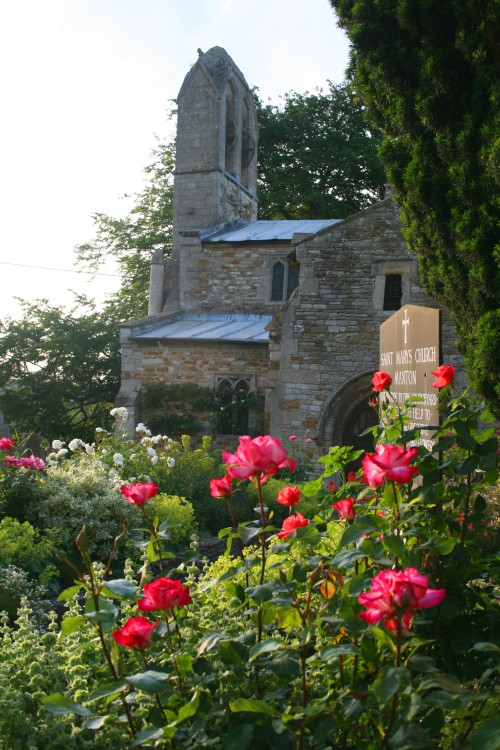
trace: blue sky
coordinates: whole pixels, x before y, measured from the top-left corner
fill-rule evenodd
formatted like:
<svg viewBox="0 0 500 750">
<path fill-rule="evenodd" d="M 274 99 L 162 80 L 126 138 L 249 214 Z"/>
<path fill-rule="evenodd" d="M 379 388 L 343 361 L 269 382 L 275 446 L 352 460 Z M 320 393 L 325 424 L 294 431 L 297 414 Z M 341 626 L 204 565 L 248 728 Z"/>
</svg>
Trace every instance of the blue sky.
<svg viewBox="0 0 500 750">
<path fill-rule="evenodd" d="M 278 103 L 280 95 L 292 90 L 302 92 L 324 86 L 327 80 L 341 82 L 348 60 L 348 46 L 344 34 L 337 28 L 329 0 L 81 0 L 2 0 L 0 7 L 0 48 L 2 115 L 0 122 L 0 203 L 2 218 L 0 253 L 0 317 L 20 315 L 14 296 L 30 300 L 46 296 L 54 305 L 71 303 L 71 289 L 99 299 L 116 287 L 113 277 L 103 277 L 89 284 L 86 276 L 24 267 L 39 266 L 68 269 L 74 267 L 73 246 L 92 238 L 92 211 L 122 216 L 130 204 L 119 196 L 139 190 L 155 137 L 169 134 L 166 113 L 200 47 L 205 51 L 215 45 L 224 47 L 242 70 L 249 84 L 258 87 L 261 98 Z"/>
</svg>

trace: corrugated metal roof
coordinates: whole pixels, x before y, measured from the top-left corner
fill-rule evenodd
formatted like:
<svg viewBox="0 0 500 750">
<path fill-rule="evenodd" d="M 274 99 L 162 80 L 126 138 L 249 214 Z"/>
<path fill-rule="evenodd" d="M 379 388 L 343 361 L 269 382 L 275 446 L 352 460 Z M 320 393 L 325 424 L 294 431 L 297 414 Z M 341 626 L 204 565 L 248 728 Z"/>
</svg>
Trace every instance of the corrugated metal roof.
<svg viewBox="0 0 500 750">
<path fill-rule="evenodd" d="M 203 237 L 203 243 L 240 242 L 252 242 L 291 241 L 293 234 L 297 233 L 306 234 L 313 234 L 337 223 L 338 219 L 328 220 L 287 220 L 265 221 L 256 221 L 230 226 L 219 230 L 212 234 Z"/>
<path fill-rule="evenodd" d="M 207 340 L 249 342 L 267 342 L 270 334 L 264 327 L 272 320 L 271 315 L 217 314 L 194 314 L 186 313 L 178 316 L 174 316 L 165 322 L 159 322 L 157 326 L 148 325 L 148 330 L 135 332 L 132 337 L 139 340 L 156 339 L 174 339 Z"/>
</svg>

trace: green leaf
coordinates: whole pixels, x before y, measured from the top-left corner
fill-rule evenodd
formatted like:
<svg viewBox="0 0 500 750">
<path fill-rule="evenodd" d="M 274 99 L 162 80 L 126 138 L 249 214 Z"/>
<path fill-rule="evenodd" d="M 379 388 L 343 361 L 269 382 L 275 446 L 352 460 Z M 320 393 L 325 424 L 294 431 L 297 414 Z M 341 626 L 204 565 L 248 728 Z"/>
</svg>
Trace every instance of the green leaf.
<svg viewBox="0 0 500 750">
<path fill-rule="evenodd" d="M 385 535 L 382 540 L 383 546 L 389 550 L 394 556 L 402 557 L 407 550 L 403 537 L 394 535 Z"/>
<path fill-rule="evenodd" d="M 275 717 L 279 717 L 281 715 L 270 705 L 262 700 L 251 700 L 243 698 L 239 698 L 229 702 L 230 710 L 235 713 L 244 712 L 259 713 Z"/>
<path fill-rule="evenodd" d="M 280 584 L 274 581 L 246 588 L 246 592 L 248 597 L 258 604 L 261 604 L 272 599 L 274 591 L 281 588 Z"/>
<path fill-rule="evenodd" d="M 500 653 L 500 647 L 494 643 L 488 642 L 479 642 L 473 645 L 472 650 L 483 652 L 493 652 Z"/>
<path fill-rule="evenodd" d="M 91 711 L 87 708 L 70 700 L 61 694 L 59 692 L 51 695 L 47 696 L 42 699 L 42 703 L 46 710 L 56 715 L 61 715 L 69 713 L 86 717 L 91 716 Z"/>
<path fill-rule="evenodd" d="M 408 670 L 404 667 L 391 667 L 380 670 L 373 684 L 372 689 L 380 705 L 384 706 L 387 702 L 394 694 L 407 687 L 410 683 L 410 675 Z"/>
<path fill-rule="evenodd" d="M 430 676 L 424 678 L 419 686 L 419 692 L 423 692 L 426 690 L 433 688 L 441 688 L 452 693 L 463 694 L 469 693 L 466 689 L 462 687 L 458 679 L 453 675 L 441 673 L 435 673 Z"/>
<path fill-rule="evenodd" d="M 120 600 L 134 601 L 137 593 L 137 586 L 131 582 L 125 579 L 115 579 L 106 582 L 102 590 L 104 594 Z"/>
<path fill-rule="evenodd" d="M 366 555 L 363 551 L 355 549 L 347 549 L 343 550 L 334 557 L 331 563 L 333 568 L 351 568 L 356 560 L 362 559 Z"/>
<path fill-rule="evenodd" d="M 281 606 L 276 609 L 276 615 L 278 627 L 282 629 L 288 629 L 300 626 L 302 622 L 300 614 L 296 608 L 292 606 Z"/>
<path fill-rule="evenodd" d="M 125 681 L 114 681 L 103 685 L 91 692 L 87 699 L 87 702 L 91 702 L 98 701 L 104 698 L 117 695 L 125 690 L 129 687 Z"/>
<path fill-rule="evenodd" d="M 257 644 L 251 648 L 250 653 L 250 657 L 249 661 L 252 662 L 253 661 L 263 654 L 268 653 L 275 651 L 284 647 L 283 642 L 276 640 L 272 638 L 269 638 Z"/>
<path fill-rule="evenodd" d="M 296 677 L 300 675 L 300 664 L 297 655 L 289 649 L 275 654 L 266 660 L 266 668 L 281 677 L 287 678 L 290 677 Z"/>
<path fill-rule="evenodd" d="M 164 730 L 161 728 L 154 728 L 141 731 L 136 734 L 133 741 L 129 747 L 139 747 L 146 742 L 158 740 L 162 738 L 164 734 Z"/>
<path fill-rule="evenodd" d="M 202 640 L 201 640 L 197 650 L 197 657 L 199 657 L 206 653 L 217 650 L 220 642 L 223 641 L 229 640 L 229 636 L 227 634 L 223 634 L 215 632 L 212 632 L 204 636 Z"/>
<path fill-rule="evenodd" d="M 489 718 L 483 722 L 470 738 L 464 746 L 464 750 L 500 750 L 500 718 Z"/>
<path fill-rule="evenodd" d="M 292 536 L 289 537 L 291 542 L 301 542 L 308 545 L 313 546 L 318 545 L 321 541 L 321 536 L 317 528 L 313 525 L 309 524 L 309 525 L 300 527 L 296 529 Z"/>
<path fill-rule="evenodd" d="M 224 736 L 222 746 L 223 750 L 252 750 L 256 746 L 253 744 L 254 730 L 253 725 L 247 724 L 242 724 L 235 727 Z"/>
<path fill-rule="evenodd" d="M 59 601 L 65 601 L 70 599 L 78 593 L 82 588 L 82 584 L 78 584 L 67 588 L 58 595 L 57 600 Z"/>
<path fill-rule="evenodd" d="M 341 548 L 356 542 L 366 534 L 369 534 L 374 531 L 379 531 L 387 525 L 385 520 L 377 516 L 364 515 L 352 524 L 344 531 L 340 544 Z"/>
<path fill-rule="evenodd" d="M 238 524 L 238 532 L 240 537 L 245 544 L 247 544 L 256 538 L 261 530 L 260 526 L 251 526 L 243 524 Z"/>
<path fill-rule="evenodd" d="M 221 660 L 226 666 L 230 666 L 238 664 L 244 661 L 246 662 L 248 658 L 248 648 L 243 644 L 233 640 L 227 640 L 219 642 L 219 656 Z"/>
<path fill-rule="evenodd" d="M 126 682 L 131 685 L 134 689 L 138 689 L 148 693 L 152 693 L 159 692 L 167 688 L 169 684 L 169 675 L 165 673 L 159 672 L 152 670 L 151 670 L 126 677 Z"/>
<path fill-rule="evenodd" d="M 415 547 L 415 549 L 430 549 L 442 555 L 447 555 L 452 552 L 458 540 L 450 536 L 446 537 L 433 536 L 424 543 Z"/>
<path fill-rule="evenodd" d="M 74 632 L 82 626 L 88 620 L 82 614 L 77 616 L 64 618 L 61 622 L 60 633 L 60 638 L 62 639 L 68 636 Z"/>
<path fill-rule="evenodd" d="M 87 729 L 94 731 L 101 729 L 105 724 L 106 717 L 98 716 L 100 717 L 95 717 L 89 718 L 86 724 Z"/>
<path fill-rule="evenodd" d="M 200 701 L 199 696 L 196 692 L 191 701 L 180 708 L 178 712 L 178 717 L 174 724 L 174 725 L 180 723 L 185 720 L 195 715 L 199 707 Z"/>
</svg>

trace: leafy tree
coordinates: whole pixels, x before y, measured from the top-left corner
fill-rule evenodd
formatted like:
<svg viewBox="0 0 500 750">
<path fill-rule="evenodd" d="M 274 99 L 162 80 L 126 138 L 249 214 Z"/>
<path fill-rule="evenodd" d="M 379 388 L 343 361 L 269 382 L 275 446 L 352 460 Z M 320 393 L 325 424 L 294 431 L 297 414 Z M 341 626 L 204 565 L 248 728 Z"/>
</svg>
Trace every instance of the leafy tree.
<svg viewBox="0 0 500 750">
<path fill-rule="evenodd" d="M 498 232 L 498 159 L 500 112 L 498 9 L 496 0 L 475 3 L 468 0 L 397 0 L 374 3 L 370 0 L 330 0 L 352 42 L 352 73 L 373 124 L 384 132 L 381 154 L 398 203 L 407 240 L 420 259 L 421 272 L 427 291 L 449 309 L 454 316 L 471 383 L 500 414 L 499 341 L 500 315 L 498 302 L 500 283 Z"/>
<path fill-rule="evenodd" d="M 147 315 L 150 262 L 152 254 L 156 248 L 162 249 L 167 259 L 171 246 L 174 158 L 174 141 L 157 139 L 157 145 L 152 151 L 152 161 L 144 170 L 148 178 L 143 191 L 134 195 L 134 206 L 124 218 L 117 219 L 102 213 L 93 214 L 96 233 L 94 240 L 76 246 L 77 262 L 96 272 L 106 258 L 113 258 L 117 263 L 122 279 L 120 291 L 111 294 L 104 313 L 116 321 L 138 318 Z"/>
<path fill-rule="evenodd" d="M 109 412 L 119 387 L 120 362 L 118 332 L 101 313 L 96 312 L 90 300 L 78 296 L 77 303 L 86 305 L 88 312 L 76 316 L 77 307 L 67 311 L 62 307 L 50 306 L 47 300 L 37 300 L 32 303 L 20 300 L 24 315 L 19 321 L 7 317 L 0 330 L 0 407 L 12 429 L 22 432 L 34 432 L 48 439 L 61 438 L 67 441 L 75 437 L 92 441 L 96 426 L 107 427 L 110 421 Z"/>
<path fill-rule="evenodd" d="M 385 180 L 383 167 L 377 153 L 381 134 L 367 123 L 363 105 L 351 84 L 346 82 L 340 85 L 329 84 L 329 91 L 303 94 L 292 92 L 285 95 L 281 107 L 271 104 L 264 105 L 257 99 L 259 130 L 258 190 L 261 219 L 323 218 L 343 218 L 365 207 L 383 195 Z"/>
</svg>

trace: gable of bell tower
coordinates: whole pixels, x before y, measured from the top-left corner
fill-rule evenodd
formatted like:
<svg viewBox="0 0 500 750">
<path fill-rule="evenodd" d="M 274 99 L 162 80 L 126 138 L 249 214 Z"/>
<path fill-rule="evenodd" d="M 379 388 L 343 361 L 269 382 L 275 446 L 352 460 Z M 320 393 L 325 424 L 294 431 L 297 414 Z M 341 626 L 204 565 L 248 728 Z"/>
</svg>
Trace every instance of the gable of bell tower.
<svg viewBox="0 0 500 750">
<path fill-rule="evenodd" d="M 251 221 L 257 218 L 256 182 L 257 176 L 257 122 L 253 96 L 241 72 L 224 49 L 215 47 L 205 53 L 199 52 L 199 58 L 185 78 L 177 99 L 178 109 L 174 195 L 174 236 L 180 232 L 217 226 L 236 219 Z"/>
</svg>

